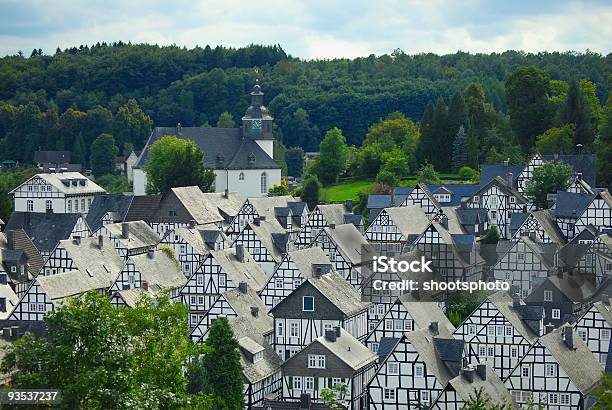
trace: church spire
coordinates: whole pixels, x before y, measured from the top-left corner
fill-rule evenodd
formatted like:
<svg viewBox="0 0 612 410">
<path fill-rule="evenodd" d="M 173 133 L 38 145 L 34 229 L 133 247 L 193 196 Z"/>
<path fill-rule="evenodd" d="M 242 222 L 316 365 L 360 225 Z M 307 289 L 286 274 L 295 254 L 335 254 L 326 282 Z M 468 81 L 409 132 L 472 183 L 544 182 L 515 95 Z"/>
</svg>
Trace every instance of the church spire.
<svg viewBox="0 0 612 410">
<path fill-rule="evenodd" d="M 273 119 L 266 108 L 263 104 L 263 98 L 264 94 L 259 83 L 259 80 L 257 79 L 250 94 L 251 98 L 251 103 L 242 118 L 243 126 L 243 136 L 254 140 L 267 139 L 273 139 L 272 132 L 272 123 Z"/>
</svg>

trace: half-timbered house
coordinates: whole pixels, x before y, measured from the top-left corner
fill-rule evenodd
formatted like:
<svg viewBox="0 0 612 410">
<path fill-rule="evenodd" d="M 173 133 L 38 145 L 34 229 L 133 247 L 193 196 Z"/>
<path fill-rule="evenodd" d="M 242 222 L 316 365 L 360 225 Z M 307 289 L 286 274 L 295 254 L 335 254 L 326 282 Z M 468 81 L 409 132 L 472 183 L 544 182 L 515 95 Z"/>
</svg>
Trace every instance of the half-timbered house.
<svg viewBox="0 0 612 410">
<path fill-rule="evenodd" d="M 605 232 L 612 231 L 612 197 L 607 190 L 602 190 L 596 194 L 592 200 L 578 217 L 574 223 L 572 237 L 578 234 L 588 226 L 591 225 L 601 232 Z"/>
<path fill-rule="evenodd" d="M 397 341 L 389 353 L 379 365 L 375 375 L 368 384 L 368 395 L 369 409 L 415 409 L 428 408 L 439 395 L 451 379 L 459 374 L 461 369 L 464 344 L 462 340 L 453 339 L 450 332 L 443 327 L 439 328 L 433 326 L 401 334 Z"/>
<path fill-rule="evenodd" d="M 320 233 L 323 228 L 333 225 L 338 225 L 345 224 L 345 214 L 349 213 L 348 210 L 344 204 L 321 204 L 316 206 L 310 214 L 307 222 L 299 233 L 295 241 L 295 245 L 298 249 L 302 249 L 311 245 L 316 236 Z M 359 227 L 355 228 L 359 231 Z"/>
<path fill-rule="evenodd" d="M 101 226 L 113 223 L 119 223 L 125 221 L 128 212 L 134 198 L 134 195 L 127 195 L 122 194 L 118 195 L 96 195 L 93 200 L 86 218 L 87 225 L 88 225 L 92 234 L 96 234 Z"/>
<path fill-rule="evenodd" d="M 570 240 L 580 232 L 575 232 L 575 226 L 580 216 L 584 214 L 586 210 L 593 201 L 595 196 L 593 194 L 562 191 L 558 191 L 555 196 L 555 201 L 553 205 L 555 219 L 558 226 L 561 230 L 566 238 Z"/>
<path fill-rule="evenodd" d="M 27 235 L 23 230 L 8 230 L 0 234 L 0 270 L 3 270 L 7 275 L 7 282 L 19 297 L 23 296 L 35 274 L 39 272 L 44 263 L 44 260 L 35 246 Z"/>
<path fill-rule="evenodd" d="M 514 400 L 520 405 L 524 405 L 529 402 L 536 406 L 543 405 L 549 409 L 562 410 L 577 409 L 581 410 L 587 408 L 586 398 L 597 386 L 602 378 L 603 370 L 587 346 L 574 331 L 571 326 L 564 326 L 547 334 L 534 343 L 510 373 L 505 381 L 505 385 L 511 393 Z"/>
<path fill-rule="evenodd" d="M 190 327 L 196 326 L 222 293 L 228 290 L 236 288 L 239 283 L 243 282 L 256 291 L 260 291 L 266 283 L 267 278 L 266 274 L 253 259 L 243 246 L 239 245 L 235 247 L 210 252 L 194 272 L 180 292 L 183 303 L 189 306 L 189 321 Z"/>
<path fill-rule="evenodd" d="M 352 410 L 364 410 L 368 408 L 366 399 L 367 391 L 367 383 L 374 374 L 377 357 L 349 333 L 338 327 L 327 329 L 324 335 L 318 337 L 302 350 L 290 358 L 282 364 L 283 384 L 283 398 L 287 400 L 299 400 L 302 394 L 308 393 L 314 402 L 322 402 L 322 392 L 324 388 L 330 388 L 336 385 L 343 384 L 347 386 L 346 394 L 340 400 L 346 402 L 346 408 Z"/>
<path fill-rule="evenodd" d="M 339 326 L 358 339 L 363 340 L 367 333 L 367 313 L 370 303 L 361 301 L 360 293 L 337 273 L 333 271 L 326 273 L 316 271 L 313 277 L 304 281 L 292 292 L 272 308 L 270 312 L 274 318 L 274 345 L 276 351 L 285 361 L 334 326 Z"/>
<path fill-rule="evenodd" d="M 110 239 L 119 255 L 126 259 L 130 256 L 146 253 L 155 248 L 161 240 L 161 239 L 153 229 L 143 221 L 135 221 L 131 222 L 125 222 L 118 224 L 110 224 L 102 226 L 98 232 L 98 236 L 106 237 Z"/>
<path fill-rule="evenodd" d="M 453 378 L 449 382 L 431 406 L 432 409 L 439 410 L 461 410 L 476 397 L 476 394 L 479 390 L 484 400 L 501 407 L 506 406 L 512 408 L 516 407 L 512 397 L 502 381 L 499 377 L 491 368 L 488 364 L 483 363 L 476 365 L 468 365 L 461 370 L 461 374 Z"/>
<path fill-rule="evenodd" d="M 225 232 L 228 237 L 233 241 L 236 237 L 248 223 L 253 222 L 257 218 L 263 217 L 268 220 L 276 219 L 275 208 L 288 207 L 288 202 L 296 202 L 300 200 L 291 196 L 273 196 L 271 197 L 259 197 L 247 198 Z"/>
<path fill-rule="evenodd" d="M 372 246 L 353 224 L 336 225 L 332 224 L 322 229 L 314 239 L 312 246 L 317 247 L 321 247 L 334 265 L 336 271 L 344 278 L 356 288 L 360 288 L 363 279 L 361 271 L 371 265 L 371 257 L 374 253 Z"/>
<path fill-rule="evenodd" d="M 535 238 L 535 240 L 544 243 L 554 243 L 561 245 L 567 243 L 566 238 L 555 222 L 554 215 L 550 210 L 534 211 L 528 214 L 512 214 L 511 230 L 512 240 L 517 241 L 523 236 Z M 517 228 L 513 227 L 515 220 L 522 221 Z"/>
<path fill-rule="evenodd" d="M 317 247 L 313 247 L 300 250 L 289 251 L 270 277 L 264 287 L 259 294 L 264 303 L 271 308 L 287 297 L 292 292 L 300 286 L 302 282 L 317 275 L 325 274 L 333 270 L 332 263 L 322 249 Z"/>
<path fill-rule="evenodd" d="M 267 220 L 265 216 L 257 217 L 245 226 L 239 234 L 235 236 L 234 245 L 243 245 L 252 257 L 268 275 L 272 275 L 276 267 L 291 248 L 290 235 L 279 223 L 276 219 Z"/>
<path fill-rule="evenodd" d="M 465 340 L 466 357 L 471 364 L 487 362 L 499 377 L 506 378 L 540 335 L 544 334 L 544 315 L 542 307 L 524 305 L 516 295 L 514 299 L 504 292 L 500 291 L 490 296 L 478 306 L 454 332 L 454 338 Z"/>
<path fill-rule="evenodd" d="M 603 300 L 595 303 L 575 322 L 574 327 L 578 335 L 583 341 L 594 355 L 597 361 L 601 364 L 602 368 L 605 368 L 608 358 L 608 354 L 610 347 L 610 342 L 612 331 L 612 315 L 609 297 L 606 295 Z"/>
<path fill-rule="evenodd" d="M 223 220 L 222 224 L 224 230 L 226 229 L 238 213 L 245 200 L 241 197 L 239 192 L 231 192 L 226 190 L 223 192 L 203 193 L 202 197 L 206 204 L 206 209 L 217 209 Z"/>
<path fill-rule="evenodd" d="M 210 251 L 223 249 L 228 245 L 228 240 L 221 230 L 207 227 L 194 226 L 186 228 L 178 228 L 172 231 L 168 231 L 162 240 L 161 243 L 169 246 L 173 248 L 184 275 L 189 278 L 210 252 Z"/>
<path fill-rule="evenodd" d="M 407 206 L 388 208 L 382 209 L 375 218 L 372 220 L 365 233 L 365 237 L 374 247 L 376 251 L 391 255 L 400 253 L 406 243 L 410 243 L 417 237 L 423 233 L 429 225 L 430 221 L 424 210 L 418 205 Z"/>
<path fill-rule="evenodd" d="M 71 213 L 64 213 L 60 214 L 46 213 L 13 212 L 9 220 L 5 229 L 6 231 L 23 229 L 39 252 L 43 259 L 47 259 L 58 243 L 62 240 L 74 238 L 85 238 L 89 236 L 91 232 L 84 218 L 81 214 Z"/>
<path fill-rule="evenodd" d="M 431 219 L 438 214 L 442 206 L 427 187 L 424 183 L 419 183 L 415 188 L 414 187 L 400 206 L 407 206 L 416 205 L 422 208 L 429 218 Z"/>
</svg>

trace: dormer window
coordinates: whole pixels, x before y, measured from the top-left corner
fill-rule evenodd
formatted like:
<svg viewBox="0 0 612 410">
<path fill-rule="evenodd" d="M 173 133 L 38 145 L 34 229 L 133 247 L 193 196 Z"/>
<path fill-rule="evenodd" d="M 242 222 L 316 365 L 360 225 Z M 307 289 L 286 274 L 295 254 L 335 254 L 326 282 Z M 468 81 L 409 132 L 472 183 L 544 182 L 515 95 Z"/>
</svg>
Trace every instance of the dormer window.
<svg viewBox="0 0 612 410">
<path fill-rule="evenodd" d="M 257 363 L 259 361 L 263 359 L 263 351 L 259 352 L 258 352 L 253 355 L 253 363 Z"/>
</svg>

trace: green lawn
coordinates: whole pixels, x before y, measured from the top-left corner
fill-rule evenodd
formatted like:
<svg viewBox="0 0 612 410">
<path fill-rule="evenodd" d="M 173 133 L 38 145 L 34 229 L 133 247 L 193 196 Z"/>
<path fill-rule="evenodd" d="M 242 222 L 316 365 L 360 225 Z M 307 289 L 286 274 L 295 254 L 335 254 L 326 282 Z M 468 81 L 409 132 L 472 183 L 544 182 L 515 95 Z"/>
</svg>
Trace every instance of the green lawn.
<svg viewBox="0 0 612 410">
<path fill-rule="evenodd" d="M 374 180 L 357 180 L 335 184 L 322 189 L 321 201 L 326 202 L 343 202 L 350 199 L 354 201 L 358 199 L 359 192 L 366 191 L 370 191 L 374 184 Z M 470 181 L 464 181 L 456 174 L 441 174 L 442 183 L 454 184 L 461 183 L 467 183 Z M 412 176 L 400 181 L 399 186 L 404 187 L 414 187 L 416 184 L 416 177 Z"/>
</svg>

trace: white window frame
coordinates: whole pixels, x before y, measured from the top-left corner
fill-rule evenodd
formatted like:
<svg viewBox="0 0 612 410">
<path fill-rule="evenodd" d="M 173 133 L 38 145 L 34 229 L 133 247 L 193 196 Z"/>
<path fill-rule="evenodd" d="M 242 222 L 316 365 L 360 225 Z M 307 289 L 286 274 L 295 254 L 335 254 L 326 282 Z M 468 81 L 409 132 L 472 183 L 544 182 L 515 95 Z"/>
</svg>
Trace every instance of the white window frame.
<svg viewBox="0 0 612 410">
<path fill-rule="evenodd" d="M 561 313 L 560 309 L 552 309 L 551 311 L 551 315 L 552 319 L 560 319 L 561 317 Z"/>
<path fill-rule="evenodd" d="M 387 375 L 399 375 L 399 363 L 395 362 L 391 362 L 387 363 Z"/>
<path fill-rule="evenodd" d="M 550 290 L 544 290 L 543 297 L 544 298 L 544 302 L 552 302 L 553 300 L 553 292 Z"/>
</svg>

